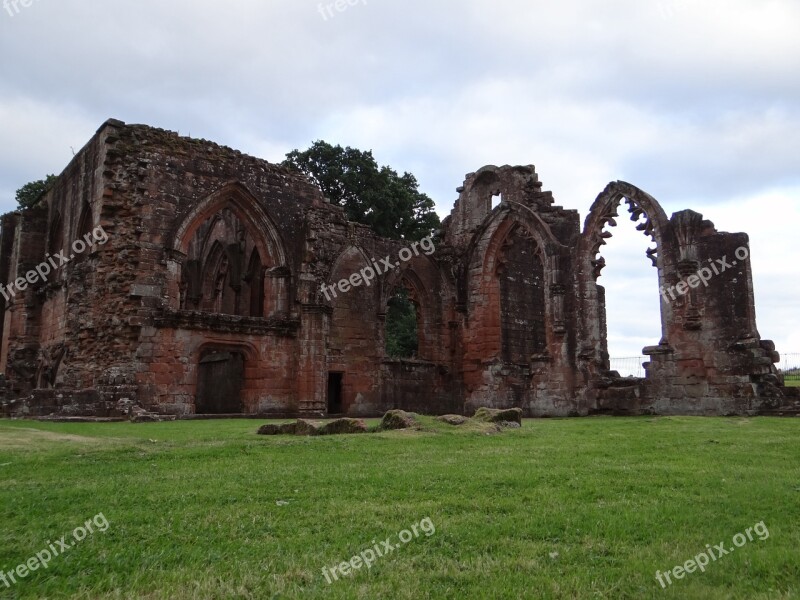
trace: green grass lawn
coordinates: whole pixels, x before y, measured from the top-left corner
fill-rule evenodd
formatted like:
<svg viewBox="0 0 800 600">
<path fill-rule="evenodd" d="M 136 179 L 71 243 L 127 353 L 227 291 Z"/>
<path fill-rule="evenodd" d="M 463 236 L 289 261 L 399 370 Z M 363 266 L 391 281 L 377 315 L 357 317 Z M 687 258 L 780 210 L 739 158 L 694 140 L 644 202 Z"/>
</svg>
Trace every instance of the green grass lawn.
<svg viewBox="0 0 800 600">
<path fill-rule="evenodd" d="M 0 598 L 137 598 L 156 599 L 233 598 L 452 599 L 583 598 L 767 599 L 800 597 L 800 419 L 593 418 L 525 421 L 523 428 L 498 435 L 450 430 L 310 438 L 255 436 L 259 422 L 248 420 L 179 422 L 147 425 L 50 424 L 0 421 L 0 569 L 8 572 L 100 512 L 111 524 L 105 533 L 97 532 L 8 589 L 0 582 Z M 352 557 L 427 518 L 436 526 L 434 535 L 422 535 L 353 575 L 328 584 L 322 571 Z M 721 542 L 732 548 L 732 537 L 763 521 L 770 539 L 753 541 L 664 589 L 655 580 L 655 570 L 668 571 Z"/>
<path fill-rule="evenodd" d="M 791 380 L 786 379 L 785 384 L 788 387 L 800 387 L 800 380 L 795 379 Z"/>
</svg>

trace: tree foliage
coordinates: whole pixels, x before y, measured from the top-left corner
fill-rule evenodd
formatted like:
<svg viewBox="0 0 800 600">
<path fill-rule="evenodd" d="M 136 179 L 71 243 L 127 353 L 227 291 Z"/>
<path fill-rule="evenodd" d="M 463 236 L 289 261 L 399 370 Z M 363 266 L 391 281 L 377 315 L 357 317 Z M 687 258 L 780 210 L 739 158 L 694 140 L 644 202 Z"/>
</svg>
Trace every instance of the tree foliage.
<svg viewBox="0 0 800 600">
<path fill-rule="evenodd" d="M 379 167 L 371 152 L 348 147 L 334 146 L 323 141 L 317 141 L 306 151 L 294 150 L 287 155 L 284 165 L 298 169 L 314 181 L 332 203 L 343 207 L 349 220 L 368 225 L 380 236 L 394 239 L 419 240 L 431 234 L 440 224 L 432 199 L 419 191 L 417 179 L 410 173 L 399 174 L 388 166 Z"/>
<path fill-rule="evenodd" d="M 29 208 L 35 205 L 39 200 L 48 190 L 57 178 L 55 175 L 49 174 L 45 179 L 29 182 L 16 191 L 16 198 L 19 208 Z"/>
<path fill-rule="evenodd" d="M 385 321 L 386 355 L 391 358 L 414 358 L 418 351 L 418 339 L 416 307 L 409 297 L 408 292 L 405 288 L 398 288 L 389 303 Z"/>
</svg>

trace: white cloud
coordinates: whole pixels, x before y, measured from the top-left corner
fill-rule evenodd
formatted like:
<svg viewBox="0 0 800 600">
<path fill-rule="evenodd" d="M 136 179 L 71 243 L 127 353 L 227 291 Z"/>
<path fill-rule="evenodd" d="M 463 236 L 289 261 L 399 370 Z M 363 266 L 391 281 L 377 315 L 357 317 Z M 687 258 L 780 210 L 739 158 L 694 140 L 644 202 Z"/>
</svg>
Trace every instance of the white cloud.
<svg viewBox="0 0 800 600">
<path fill-rule="evenodd" d="M 19 97 L 0 97 L 0 135 L 3 141 L 0 145 L 0 191 L 3 195 L 0 199 L 0 211 L 5 212 L 15 209 L 14 191 L 29 181 L 42 178 L 45 174 L 61 172 L 72 158 L 73 151 L 78 152 L 94 133 L 99 124 L 74 107 L 62 106 L 36 98 Z"/>
<path fill-rule="evenodd" d="M 306 148 L 315 138 L 373 150 L 379 162 L 412 172 L 447 215 L 465 174 L 487 164 L 535 164 L 546 189 L 552 189 L 559 204 L 585 212 L 610 180 L 626 179 L 657 197 L 669 212 L 690 208 L 706 213 L 722 229 L 747 231 L 751 235 L 760 328 L 765 337 L 800 351 L 800 328 L 793 314 L 800 278 L 791 245 L 800 201 L 800 4 L 792 0 L 532 0 L 444 0 L 440 2 L 369 0 L 325 20 L 318 13 L 319 0 L 240 0 L 232 4 L 198 0 L 58 0 L 39 1 L 12 18 L 0 10 L 0 195 L 0 209 L 13 208 L 13 191 L 27 181 L 61 169 L 107 117 L 150 124 L 213 140 L 276 161 L 294 147 Z M 644 252 L 646 240 L 635 238 L 608 267 L 608 278 L 621 281 L 610 337 L 626 354 L 652 342 L 655 283 Z M 633 255 L 637 266 L 614 274 Z"/>
</svg>

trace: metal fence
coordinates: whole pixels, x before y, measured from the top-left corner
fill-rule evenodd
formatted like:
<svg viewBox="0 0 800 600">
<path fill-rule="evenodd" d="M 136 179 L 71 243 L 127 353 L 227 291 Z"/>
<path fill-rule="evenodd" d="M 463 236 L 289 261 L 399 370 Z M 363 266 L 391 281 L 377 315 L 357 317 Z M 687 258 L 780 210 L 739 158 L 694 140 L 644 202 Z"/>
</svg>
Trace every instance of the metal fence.
<svg viewBox="0 0 800 600">
<path fill-rule="evenodd" d="M 614 358 L 610 358 L 610 366 L 612 371 L 617 371 L 622 377 L 634 377 L 645 378 L 645 372 L 642 363 L 649 361 L 649 358 L 644 356 L 640 356 L 636 357 Z"/>
<path fill-rule="evenodd" d="M 781 362 L 779 367 L 783 374 L 786 383 L 800 384 L 800 353 L 790 353 L 786 354 L 781 354 Z"/>
<path fill-rule="evenodd" d="M 644 356 L 637 357 L 611 358 L 610 361 L 611 370 L 619 372 L 624 377 L 630 377 L 630 376 L 643 378 L 645 374 L 642 364 L 650 359 Z M 795 384 L 800 385 L 800 353 L 781 353 L 781 361 L 778 367 L 781 371 L 787 384 Z"/>
</svg>

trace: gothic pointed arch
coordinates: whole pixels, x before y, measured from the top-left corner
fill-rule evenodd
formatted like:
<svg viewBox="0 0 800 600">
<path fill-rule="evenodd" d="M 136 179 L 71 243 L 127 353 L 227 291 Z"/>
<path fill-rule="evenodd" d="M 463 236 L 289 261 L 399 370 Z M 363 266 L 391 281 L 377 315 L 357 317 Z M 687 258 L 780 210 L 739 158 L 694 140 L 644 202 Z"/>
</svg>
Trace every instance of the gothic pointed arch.
<svg viewBox="0 0 800 600">
<path fill-rule="evenodd" d="M 347 279 L 353 273 L 357 273 L 363 268 L 372 266 L 372 263 L 367 254 L 359 245 L 351 244 L 341 250 L 332 265 L 328 279 L 328 283 L 332 286 L 342 279 Z"/>
<path fill-rule="evenodd" d="M 594 202 L 586 219 L 579 252 L 580 268 L 588 270 L 594 280 L 598 278 L 605 264 L 605 259 L 599 255 L 601 248 L 612 235 L 608 228 L 616 226 L 620 206 L 624 201 L 627 205 L 631 218 L 635 222 L 644 216 L 644 221 L 636 228 L 650 239 L 654 247 L 648 249 L 647 256 L 657 268 L 661 250 L 664 246 L 664 236 L 668 230 L 669 220 L 664 210 L 654 198 L 634 185 L 621 181 L 610 183 Z"/>
<path fill-rule="evenodd" d="M 385 307 L 392 296 L 392 291 L 398 287 L 403 286 L 408 288 L 415 298 L 416 302 L 427 303 L 431 301 L 430 295 L 429 286 L 424 283 L 422 278 L 413 265 L 405 265 L 400 268 L 392 272 L 385 277 L 385 283 L 381 287 L 381 305 Z"/>
<path fill-rule="evenodd" d="M 521 224 L 541 248 L 550 249 L 550 253 L 554 252 L 553 248 L 557 247 L 559 243 L 548 226 L 532 208 L 516 202 L 504 200 L 492 213 L 479 229 L 470 244 L 468 251 L 471 263 L 485 258 L 485 253 L 480 252 L 481 248 L 485 249 L 490 240 L 505 235 L 509 229 L 517 224 Z"/>
<path fill-rule="evenodd" d="M 536 360 L 549 360 L 548 350 L 550 338 L 564 332 L 564 287 L 561 282 L 560 265 L 562 250 L 546 223 L 529 207 L 506 201 L 496 208 L 476 235 L 470 246 L 466 272 L 463 277 L 464 291 L 464 306 L 470 322 L 475 324 L 470 332 L 480 343 L 485 354 L 493 356 L 505 363 L 525 366 Z"/>
<path fill-rule="evenodd" d="M 272 220 L 255 197 L 239 182 L 231 182 L 202 200 L 182 218 L 171 234 L 168 246 L 179 263 L 180 309 L 255 317 L 261 317 L 285 310 L 288 304 L 286 278 L 290 277 L 284 244 Z M 275 275 L 266 277 L 269 270 Z"/>
<path fill-rule="evenodd" d="M 480 228 L 469 245 L 465 265 L 466 270 L 461 274 L 458 292 L 460 305 L 467 306 L 471 301 L 471 296 L 479 286 L 482 274 L 496 271 L 496 262 L 500 251 L 512 231 L 523 231 L 538 248 L 538 255 L 543 262 L 545 271 L 549 273 L 549 281 L 553 292 L 559 292 L 563 285 L 560 266 L 562 253 L 564 249 L 555 237 L 547 224 L 529 207 L 512 201 L 503 201 Z M 557 322 L 561 317 L 555 315 Z"/>
<path fill-rule="evenodd" d="M 586 219 L 583 232 L 578 246 L 576 272 L 579 302 L 581 303 L 580 323 L 582 341 L 578 359 L 589 360 L 589 369 L 610 370 L 608 342 L 605 289 L 598 282 L 607 261 L 601 254 L 602 248 L 613 235 L 610 229 L 617 226 L 621 205 L 625 204 L 631 220 L 650 242 L 645 254 L 656 269 L 659 287 L 664 285 L 666 272 L 674 260 L 666 250 L 672 247 L 670 222 L 664 210 L 655 198 L 630 183 L 619 181 L 610 183 L 594 202 Z M 668 308 L 661 302 L 661 326 L 662 334 L 660 345 L 668 347 L 668 340 L 665 313 Z"/>
<path fill-rule="evenodd" d="M 271 258 L 270 262 L 277 266 L 287 266 L 287 254 L 284 243 L 277 227 L 255 196 L 241 182 L 236 181 L 228 183 L 199 202 L 188 214 L 183 217 L 171 234 L 168 248 L 186 255 L 196 231 L 208 220 L 224 209 L 231 210 L 253 236 L 261 256 Z"/>
</svg>

